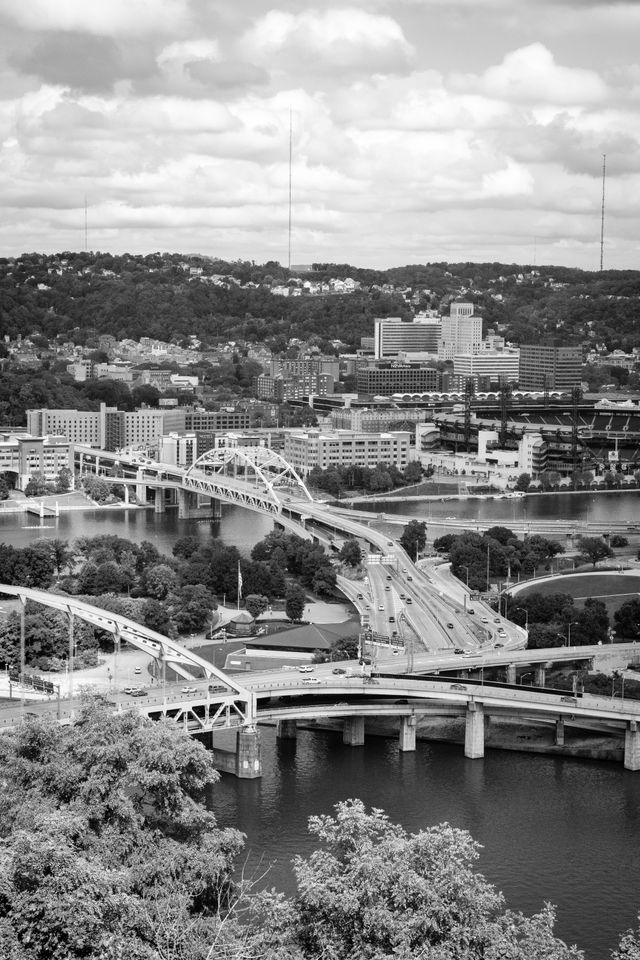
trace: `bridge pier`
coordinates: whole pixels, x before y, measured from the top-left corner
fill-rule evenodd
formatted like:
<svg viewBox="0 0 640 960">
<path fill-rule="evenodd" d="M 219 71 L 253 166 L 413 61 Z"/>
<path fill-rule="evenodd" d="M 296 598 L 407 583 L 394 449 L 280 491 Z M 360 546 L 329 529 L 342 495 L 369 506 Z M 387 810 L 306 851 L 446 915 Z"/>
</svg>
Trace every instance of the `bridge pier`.
<svg viewBox="0 0 640 960">
<path fill-rule="evenodd" d="M 506 682 L 510 684 L 516 684 L 516 667 L 515 663 L 511 663 L 506 665 Z"/>
<path fill-rule="evenodd" d="M 631 771 L 636 771 L 640 770 L 640 728 L 637 721 L 629 721 L 628 726 L 625 732 L 624 761 L 624 768 Z"/>
<path fill-rule="evenodd" d="M 136 500 L 138 504 L 142 505 L 146 504 L 147 500 L 147 488 L 145 484 L 137 483 L 135 489 Z"/>
<path fill-rule="evenodd" d="M 197 494 L 189 491 L 178 489 L 177 493 L 178 499 L 178 515 L 179 519 L 187 519 L 194 515 L 197 510 Z"/>
<path fill-rule="evenodd" d="M 475 759 L 484 757 L 484 713 L 483 704 L 471 699 L 468 703 L 465 725 L 465 756 L 471 759 Z"/>
<path fill-rule="evenodd" d="M 154 513 L 160 514 L 165 512 L 165 500 L 164 493 L 165 493 L 163 488 L 157 487 L 154 491 Z"/>
<path fill-rule="evenodd" d="M 241 779 L 253 779 L 262 777 L 261 749 L 260 734 L 254 726 L 239 729 L 236 736 L 236 776 Z"/>
<path fill-rule="evenodd" d="M 343 744 L 350 746 L 360 746 L 364 745 L 365 739 L 365 721 L 363 716 L 352 716 L 345 718 L 343 725 Z"/>
<path fill-rule="evenodd" d="M 565 723 L 564 718 L 560 717 L 556 720 L 555 729 L 555 739 L 554 741 L 556 746 L 564 746 L 565 740 Z"/>
<path fill-rule="evenodd" d="M 295 740 L 297 737 L 297 724 L 295 719 L 282 719 L 277 721 L 276 732 L 277 739 L 291 739 Z"/>
<path fill-rule="evenodd" d="M 222 512 L 221 502 L 218 498 L 211 497 L 210 500 L 211 511 L 211 515 L 212 519 L 217 520 L 221 520 Z"/>
<path fill-rule="evenodd" d="M 123 483 L 124 499 L 124 503 L 125 505 L 129 505 L 130 500 L 129 489 L 129 485 L 125 483 L 124 485 Z"/>
<path fill-rule="evenodd" d="M 400 717 L 399 744 L 400 751 L 405 752 L 415 751 L 416 747 L 416 716 Z"/>
<path fill-rule="evenodd" d="M 538 665 L 535 669 L 534 677 L 536 686 L 543 687 L 546 685 L 546 667 L 543 665 Z"/>
</svg>

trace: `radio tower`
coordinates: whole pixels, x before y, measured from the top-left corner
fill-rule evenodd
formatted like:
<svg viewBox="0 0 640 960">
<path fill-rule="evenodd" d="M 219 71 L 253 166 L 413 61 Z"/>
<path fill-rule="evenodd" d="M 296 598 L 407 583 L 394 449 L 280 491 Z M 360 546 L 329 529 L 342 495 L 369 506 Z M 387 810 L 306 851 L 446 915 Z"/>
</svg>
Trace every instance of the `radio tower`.
<svg viewBox="0 0 640 960">
<path fill-rule="evenodd" d="M 602 191 L 601 214 L 600 254 L 600 272 L 604 271 L 603 270 L 604 231 L 605 205 L 605 191 L 606 169 L 606 155 L 603 153 L 602 172 Z"/>
<path fill-rule="evenodd" d="M 84 248 L 86 253 L 88 250 L 88 214 L 87 197 L 85 193 L 84 204 Z"/>
<path fill-rule="evenodd" d="M 290 108 L 289 139 L 289 169 L 288 192 L 288 269 L 291 270 L 291 242 L 292 220 L 292 112 Z"/>
</svg>

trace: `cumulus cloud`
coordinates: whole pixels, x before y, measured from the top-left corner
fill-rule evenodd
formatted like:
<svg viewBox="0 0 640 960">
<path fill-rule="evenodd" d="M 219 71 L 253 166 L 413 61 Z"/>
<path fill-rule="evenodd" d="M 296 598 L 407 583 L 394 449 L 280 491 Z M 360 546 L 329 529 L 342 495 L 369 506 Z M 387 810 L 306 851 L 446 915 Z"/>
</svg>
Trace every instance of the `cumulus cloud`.
<svg viewBox="0 0 640 960">
<path fill-rule="evenodd" d="M 43 38 L 34 48 L 23 54 L 15 54 L 9 61 L 22 72 L 32 74 L 47 83 L 66 85 L 86 90 L 98 90 L 108 88 L 125 73 L 120 50 L 111 38 L 80 34 L 54 33 Z"/>
<path fill-rule="evenodd" d="M 507 53 L 500 65 L 489 67 L 481 76 L 463 75 L 454 78 L 454 85 L 460 89 L 474 90 L 499 99 L 529 103 L 547 102 L 560 105 L 588 103 L 602 101 L 607 93 L 606 85 L 595 71 L 574 67 L 565 67 L 556 63 L 551 52 L 539 42 Z"/>
<path fill-rule="evenodd" d="M 359 71 L 364 69 L 379 72 L 405 68 L 413 53 L 413 48 L 406 39 L 400 25 L 391 17 L 372 14 L 355 8 L 335 8 L 324 11 L 308 10 L 295 14 L 280 10 L 272 10 L 262 17 L 244 34 L 239 48 L 248 52 L 250 59 L 256 62 L 289 69 L 304 66 L 306 70 L 325 70 Z"/>
</svg>

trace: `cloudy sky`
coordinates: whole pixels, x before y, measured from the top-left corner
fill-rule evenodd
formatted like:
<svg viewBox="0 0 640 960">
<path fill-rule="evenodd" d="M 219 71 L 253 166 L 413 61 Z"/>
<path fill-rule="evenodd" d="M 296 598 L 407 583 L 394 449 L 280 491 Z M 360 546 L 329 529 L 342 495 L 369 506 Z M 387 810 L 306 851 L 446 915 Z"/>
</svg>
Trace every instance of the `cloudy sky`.
<svg viewBox="0 0 640 960">
<path fill-rule="evenodd" d="M 0 0 L 0 255 L 84 249 L 85 199 L 88 205 L 88 249 L 143 253 L 165 250 L 288 263 L 289 119 L 292 123 L 292 263 L 328 260 L 380 267 L 438 260 L 488 260 L 566 264 L 598 269 L 603 154 L 607 154 L 605 267 L 639 268 L 640 158 L 640 3 L 587 0 L 349 0 L 150 0 Z"/>
</svg>

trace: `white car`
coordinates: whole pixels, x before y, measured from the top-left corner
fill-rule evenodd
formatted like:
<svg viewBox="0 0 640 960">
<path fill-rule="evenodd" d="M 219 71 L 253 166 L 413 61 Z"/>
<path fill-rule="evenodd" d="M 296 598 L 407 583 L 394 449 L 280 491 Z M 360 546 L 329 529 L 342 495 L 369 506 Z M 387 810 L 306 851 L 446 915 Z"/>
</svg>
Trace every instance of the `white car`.
<svg viewBox="0 0 640 960">
<path fill-rule="evenodd" d="M 186 686 L 181 689 L 182 694 L 183 693 L 188 695 L 197 693 L 197 687 Z"/>
<path fill-rule="evenodd" d="M 303 665 L 298 667 L 298 671 L 302 673 L 310 673 L 314 671 L 314 667 L 310 665 Z"/>
<path fill-rule="evenodd" d="M 482 617 L 481 620 L 481 622 L 486 624 L 489 623 L 489 619 L 486 617 Z"/>
<path fill-rule="evenodd" d="M 302 680 L 303 684 L 320 684 L 321 680 L 317 677 L 307 677 Z"/>
</svg>

